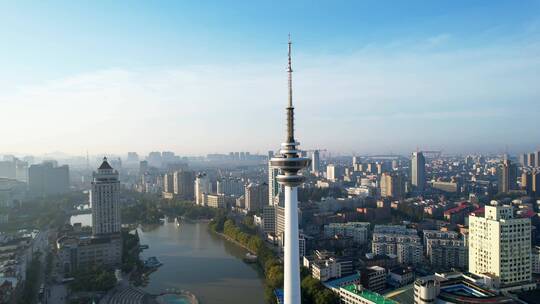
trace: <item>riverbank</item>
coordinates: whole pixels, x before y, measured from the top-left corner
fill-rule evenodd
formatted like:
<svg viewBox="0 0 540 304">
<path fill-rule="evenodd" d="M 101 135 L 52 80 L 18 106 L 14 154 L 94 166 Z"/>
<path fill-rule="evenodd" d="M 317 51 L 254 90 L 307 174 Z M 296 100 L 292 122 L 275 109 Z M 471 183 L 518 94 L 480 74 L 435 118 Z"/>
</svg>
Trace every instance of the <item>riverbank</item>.
<svg viewBox="0 0 540 304">
<path fill-rule="evenodd" d="M 255 254 L 256 256 L 256 252 L 252 250 L 243 244 L 235 240 L 228 236 L 223 233 L 213 230 L 209 228 L 209 230 L 213 233 L 218 235 L 222 237 L 228 241 L 246 250 L 252 254 Z"/>
</svg>

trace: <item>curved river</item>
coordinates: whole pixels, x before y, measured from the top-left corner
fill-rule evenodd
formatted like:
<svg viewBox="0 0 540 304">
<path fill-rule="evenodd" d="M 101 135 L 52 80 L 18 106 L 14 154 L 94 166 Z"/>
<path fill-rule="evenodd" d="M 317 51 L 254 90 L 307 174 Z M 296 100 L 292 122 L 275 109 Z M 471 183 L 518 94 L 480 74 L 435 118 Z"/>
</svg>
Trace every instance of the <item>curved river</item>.
<svg viewBox="0 0 540 304">
<path fill-rule="evenodd" d="M 173 222 L 150 228 L 138 229 L 141 244 L 149 245 L 149 249 L 143 251 L 140 257 L 145 258 L 155 256 L 164 264 L 150 275 L 148 284 L 143 290 L 152 293 L 159 293 L 171 288 L 188 290 L 196 295 L 201 304 L 209 304 L 264 303 L 264 290 L 262 273 L 253 265 L 249 265 L 241 261 L 247 251 L 226 241 L 220 237 L 209 232 L 207 223 L 192 223 L 183 221 L 179 228 Z"/>
</svg>

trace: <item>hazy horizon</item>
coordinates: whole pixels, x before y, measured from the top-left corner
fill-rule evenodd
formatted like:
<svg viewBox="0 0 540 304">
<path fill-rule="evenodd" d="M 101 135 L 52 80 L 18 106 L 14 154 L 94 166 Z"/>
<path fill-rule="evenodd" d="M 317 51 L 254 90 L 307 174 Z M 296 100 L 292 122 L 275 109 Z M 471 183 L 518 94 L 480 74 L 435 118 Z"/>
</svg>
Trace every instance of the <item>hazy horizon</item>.
<svg viewBox="0 0 540 304">
<path fill-rule="evenodd" d="M 142 156 L 151 151 L 172 151 L 180 155 L 201 155 L 234 151 L 265 152 L 278 149 L 284 137 L 286 93 L 286 42 L 289 31 L 293 39 L 293 79 L 297 134 L 302 149 L 322 148 L 340 154 L 408 153 L 417 149 L 443 150 L 446 154 L 508 151 L 512 154 L 540 149 L 540 129 L 538 125 L 540 93 L 540 1 L 522 1 L 518 7 L 513 1 L 443 2 L 411 2 L 386 5 L 377 2 L 317 4 L 306 1 L 265 4 L 245 4 L 216 1 L 211 3 L 156 3 L 99 1 L 85 4 L 59 1 L 52 4 L 33 2 L 0 4 L 0 40 L 6 47 L 0 48 L 0 139 L 0 154 L 41 154 L 59 151 L 72 155 L 124 154 L 135 150 Z"/>
</svg>

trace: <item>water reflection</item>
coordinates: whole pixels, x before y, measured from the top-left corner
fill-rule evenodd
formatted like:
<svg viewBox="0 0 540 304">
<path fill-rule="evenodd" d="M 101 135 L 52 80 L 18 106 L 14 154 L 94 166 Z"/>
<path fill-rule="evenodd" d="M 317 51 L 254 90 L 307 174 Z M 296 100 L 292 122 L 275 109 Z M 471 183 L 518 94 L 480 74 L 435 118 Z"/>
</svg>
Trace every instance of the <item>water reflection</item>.
<svg viewBox="0 0 540 304">
<path fill-rule="evenodd" d="M 151 247 L 143 252 L 142 257 L 157 256 L 164 265 L 150 275 L 149 283 L 144 289 L 152 293 L 158 293 L 168 288 L 185 289 L 193 292 L 201 302 L 206 304 L 219 303 L 264 303 L 264 295 L 262 275 L 254 265 L 245 264 L 242 259 L 246 252 L 243 248 L 238 247 L 209 232 L 207 223 L 194 223 L 184 222 L 178 227 L 172 222 L 157 227 L 138 229 L 142 244 L 147 244 Z"/>
</svg>

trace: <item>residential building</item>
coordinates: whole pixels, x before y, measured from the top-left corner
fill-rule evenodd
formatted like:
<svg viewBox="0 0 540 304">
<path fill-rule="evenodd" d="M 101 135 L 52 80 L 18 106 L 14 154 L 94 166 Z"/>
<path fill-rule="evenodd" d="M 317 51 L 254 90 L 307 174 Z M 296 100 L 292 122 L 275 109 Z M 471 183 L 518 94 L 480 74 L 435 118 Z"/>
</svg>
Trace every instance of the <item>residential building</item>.
<svg viewBox="0 0 540 304">
<path fill-rule="evenodd" d="M 417 232 L 415 229 L 409 229 L 404 226 L 396 225 L 376 225 L 373 232 L 372 251 L 374 255 L 380 255 L 389 254 L 396 255 L 399 263 L 402 264 L 419 264 L 422 260 L 422 244 Z"/>
<path fill-rule="evenodd" d="M 354 241 L 359 244 L 366 244 L 368 241 L 370 223 L 364 222 L 349 222 L 345 223 L 331 223 L 324 226 L 324 236 L 328 238 L 330 237 L 339 236 L 352 237 Z"/>
<path fill-rule="evenodd" d="M 380 191 L 381 197 L 386 198 L 391 198 L 400 199 L 404 197 L 405 191 L 405 183 L 402 177 L 399 173 L 382 173 L 380 180 Z"/>
<path fill-rule="evenodd" d="M 196 176 L 195 183 L 195 190 L 194 188 L 195 199 L 196 205 L 204 205 L 203 200 L 203 195 L 206 194 L 210 193 L 211 189 L 211 187 L 209 179 L 206 173 L 201 173 Z"/>
<path fill-rule="evenodd" d="M 433 267 L 447 269 L 456 268 L 467 269 L 468 261 L 468 248 L 464 240 L 460 238 L 460 236 L 457 232 L 451 231 L 423 230 L 425 251 L 427 259 Z"/>
<path fill-rule="evenodd" d="M 469 272 L 476 274 L 491 274 L 496 282 L 496 287 L 502 290 L 526 290 L 531 288 L 531 278 L 531 223 L 530 218 L 520 218 L 515 215 L 513 206 L 501 206 L 494 200 L 491 205 L 486 205 L 484 216 L 473 213 L 469 217 L 469 235 L 468 239 L 469 249 Z"/>
<path fill-rule="evenodd" d="M 188 200 L 190 201 L 194 200 L 194 190 L 195 176 L 195 172 L 187 170 L 182 170 L 174 172 L 173 177 L 174 194 L 180 199 L 184 200 Z"/>
<path fill-rule="evenodd" d="M 267 197 L 268 189 L 268 184 L 264 183 L 260 184 L 251 183 L 245 186 L 245 210 L 250 211 L 256 212 L 262 209 L 263 207 L 268 205 Z"/>
<path fill-rule="evenodd" d="M 221 178 L 217 180 L 217 186 L 216 184 L 217 193 L 220 194 L 239 196 L 245 193 L 245 186 L 243 181 L 239 178 L 225 177 L 226 178 Z"/>
<path fill-rule="evenodd" d="M 498 193 L 507 193 L 512 190 L 517 190 L 517 166 L 509 161 L 511 160 L 506 159 L 502 163 L 497 170 L 498 184 Z"/>
</svg>

